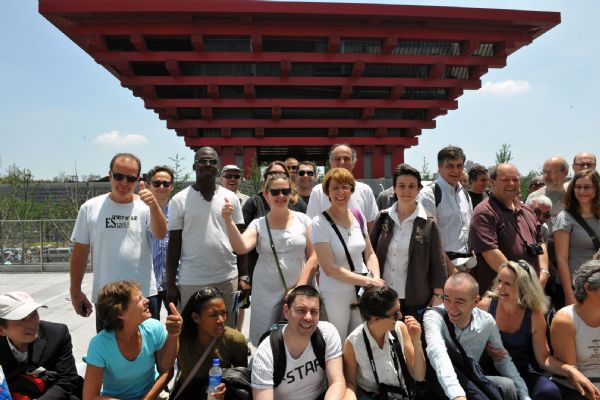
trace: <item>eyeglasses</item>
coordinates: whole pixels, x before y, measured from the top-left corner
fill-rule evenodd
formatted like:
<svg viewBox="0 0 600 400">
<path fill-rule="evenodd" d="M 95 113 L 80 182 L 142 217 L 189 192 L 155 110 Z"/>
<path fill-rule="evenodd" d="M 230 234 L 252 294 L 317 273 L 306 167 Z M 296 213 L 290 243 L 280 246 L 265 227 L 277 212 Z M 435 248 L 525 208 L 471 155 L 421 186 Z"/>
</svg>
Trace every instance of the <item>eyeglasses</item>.
<svg viewBox="0 0 600 400">
<path fill-rule="evenodd" d="M 282 171 L 270 171 L 265 173 L 266 176 L 270 176 L 280 174 L 288 176 L 286 174 L 286 172 Z"/>
<path fill-rule="evenodd" d="M 294 171 L 298 169 L 298 165 L 288 165 L 287 168 L 289 170 L 294 170 Z"/>
<path fill-rule="evenodd" d="M 588 169 L 586 168 L 594 168 L 596 165 L 596 163 L 592 162 L 578 162 L 573 164 L 576 166 L 581 167 Z"/>
<path fill-rule="evenodd" d="M 391 319 L 397 321 L 402 320 L 403 316 L 400 309 L 398 309 L 393 315 L 384 314 L 383 318 Z"/>
<path fill-rule="evenodd" d="M 226 174 L 228 175 L 223 175 L 224 178 L 229 179 L 240 179 L 241 177 L 241 175 L 239 174 Z"/>
<path fill-rule="evenodd" d="M 277 196 L 281 194 L 282 194 L 285 196 L 287 196 L 291 194 L 291 188 L 284 188 L 280 189 L 270 189 L 268 190 L 271 195 L 273 196 Z"/>
<path fill-rule="evenodd" d="M 574 190 L 579 191 L 589 191 L 593 189 L 595 187 L 591 185 L 575 185 L 574 188 Z"/>
<path fill-rule="evenodd" d="M 155 188 L 159 188 L 161 185 L 166 188 L 170 187 L 172 184 L 172 182 L 166 181 L 161 181 L 157 180 L 151 182 L 152 184 Z"/>
<path fill-rule="evenodd" d="M 214 166 L 218 164 L 218 160 L 210 158 L 201 158 L 203 159 L 199 159 L 195 160 L 195 163 L 200 166 L 204 166 L 209 165 Z"/>
<path fill-rule="evenodd" d="M 551 216 L 551 212 L 549 211 L 542 213 L 542 210 L 538 208 L 534 208 L 533 210 L 536 216 L 538 217 L 542 216 L 546 219 L 549 219 Z"/>
<path fill-rule="evenodd" d="M 121 181 L 124 179 L 126 179 L 128 183 L 133 183 L 138 181 L 139 180 L 139 176 L 126 175 L 121 173 L 116 173 L 111 171 L 112 178 L 116 180 L 117 181 Z"/>
<path fill-rule="evenodd" d="M 331 188 L 330 187 L 330 191 L 335 192 L 341 191 L 346 192 L 351 192 L 353 187 L 350 185 L 343 185 L 341 186 L 335 186 Z"/>
<path fill-rule="evenodd" d="M 307 176 L 311 177 L 315 175 L 314 171 L 303 170 L 299 170 L 297 174 L 299 176 L 303 176 L 307 175 Z"/>
</svg>

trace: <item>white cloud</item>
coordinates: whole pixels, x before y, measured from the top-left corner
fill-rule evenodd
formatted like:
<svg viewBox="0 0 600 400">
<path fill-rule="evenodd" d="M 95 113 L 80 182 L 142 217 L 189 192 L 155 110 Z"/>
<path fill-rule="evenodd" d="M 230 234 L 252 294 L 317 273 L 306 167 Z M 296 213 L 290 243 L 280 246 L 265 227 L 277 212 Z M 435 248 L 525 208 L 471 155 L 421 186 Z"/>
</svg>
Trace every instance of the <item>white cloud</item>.
<svg viewBox="0 0 600 400">
<path fill-rule="evenodd" d="M 533 89 L 531 85 L 528 81 L 516 80 L 507 80 L 499 82 L 485 82 L 482 87 L 481 91 L 504 96 L 517 95 L 523 93 L 529 92 Z"/>
<path fill-rule="evenodd" d="M 109 132 L 98 135 L 93 141 L 96 144 L 113 146 L 117 147 L 121 146 L 138 145 L 142 145 L 148 143 L 148 140 L 145 136 L 137 134 L 122 134 L 115 130 Z"/>
</svg>

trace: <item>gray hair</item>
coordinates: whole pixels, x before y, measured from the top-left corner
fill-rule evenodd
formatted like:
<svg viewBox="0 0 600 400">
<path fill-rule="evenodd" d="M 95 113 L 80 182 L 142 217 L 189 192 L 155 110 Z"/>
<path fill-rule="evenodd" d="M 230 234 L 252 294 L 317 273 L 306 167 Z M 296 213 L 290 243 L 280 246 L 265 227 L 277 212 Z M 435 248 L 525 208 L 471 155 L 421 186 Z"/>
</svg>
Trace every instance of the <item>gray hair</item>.
<svg viewBox="0 0 600 400">
<path fill-rule="evenodd" d="M 600 288 L 600 260 L 589 260 L 583 264 L 575 274 L 573 279 L 574 295 L 576 300 L 580 303 L 584 302 L 587 296 L 585 285 L 587 282 L 588 286 L 588 290 L 594 290 Z"/>
<path fill-rule="evenodd" d="M 550 198 L 544 195 L 537 195 L 539 196 L 532 197 L 528 199 L 527 198 L 526 205 L 531 208 L 532 208 L 537 204 L 543 205 L 552 208 L 553 204 Z"/>
<path fill-rule="evenodd" d="M 352 162 L 356 162 L 357 160 L 357 155 L 356 151 L 350 144 L 346 143 L 340 143 L 333 145 L 330 149 L 328 155 L 329 162 L 333 162 L 332 155 L 333 151 L 339 147 L 343 147 L 342 146 L 346 147 L 350 149 L 352 153 Z"/>
</svg>

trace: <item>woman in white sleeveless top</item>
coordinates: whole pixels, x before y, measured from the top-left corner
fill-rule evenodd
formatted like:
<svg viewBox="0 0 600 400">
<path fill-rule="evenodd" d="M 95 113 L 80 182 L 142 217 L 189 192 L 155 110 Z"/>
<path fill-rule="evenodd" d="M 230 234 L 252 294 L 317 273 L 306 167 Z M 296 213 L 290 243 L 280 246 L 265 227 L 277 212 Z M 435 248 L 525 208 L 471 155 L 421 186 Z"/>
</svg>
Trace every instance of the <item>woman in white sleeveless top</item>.
<svg viewBox="0 0 600 400">
<path fill-rule="evenodd" d="M 564 389 L 563 399 L 600 399 L 600 311 L 600 260 L 592 260 L 584 263 L 575 274 L 573 279 L 574 293 L 576 303 L 562 308 L 553 319 L 551 327 L 551 339 L 556 358 L 571 365 L 588 378 L 591 383 L 580 387 L 573 387 L 572 382 L 558 378 L 554 378 Z"/>
</svg>

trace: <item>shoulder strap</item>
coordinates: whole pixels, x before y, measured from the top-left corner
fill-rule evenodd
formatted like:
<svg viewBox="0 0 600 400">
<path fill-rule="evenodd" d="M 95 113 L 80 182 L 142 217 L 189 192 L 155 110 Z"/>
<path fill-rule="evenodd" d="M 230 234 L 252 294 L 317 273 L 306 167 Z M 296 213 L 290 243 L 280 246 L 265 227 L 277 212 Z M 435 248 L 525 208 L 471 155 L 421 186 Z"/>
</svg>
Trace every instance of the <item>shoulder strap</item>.
<svg viewBox="0 0 600 400">
<path fill-rule="evenodd" d="M 323 335 L 318 326 L 311 336 L 311 344 L 316 357 L 319 364 L 325 371 L 326 368 L 325 360 L 325 356 L 326 344 Z"/>
<path fill-rule="evenodd" d="M 581 227 L 585 230 L 592 240 L 596 251 L 600 249 L 600 241 L 593 230 L 592 229 L 583 218 L 580 214 L 571 210 L 564 210 L 566 211 L 576 220 Z"/>
<path fill-rule="evenodd" d="M 218 337 L 215 337 L 204 351 L 203 353 L 196 363 L 193 368 L 188 375 L 183 383 L 173 397 L 173 400 L 177 399 L 195 376 L 198 370 L 203 363 L 206 358 L 213 347 Z"/>
<path fill-rule="evenodd" d="M 349 265 L 351 271 L 355 273 L 355 268 L 350 254 L 348 250 L 347 246 L 337 226 L 329 214 L 325 211 L 322 212 L 322 213 L 331 225 L 336 234 L 340 240 L 343 246 Z"/>
<path fill-rule="evenodd" d="M 374 359 L 369 341 L 364 326 L 363 327 L 362 334 L 366 350 L 369 358 L 371 369 L 373 373 L 377 386 L 381 385 L 380 384 L 375 364 Z"/>
<path fill-rule="evenodd" d="M 434 190 L 435 204 L 436 208 L 438 207 L 442 199 L 442 192 L 441 188 L 437 182 L 434 182 Z"/>
<path fill-rule="evenodd" d="M 285 345 L 283 335 L 283 330 L 280 328 L 270 332 L 270 344 L 273 356 L 273 378 L 274 388 L 280 385 L 285 374 L 287 361 L 285 349 Z M 318 326 L 310 339 L 315 355 L 320 366 L 325 370 L 325 343 L 324 338 Z"/>
<path fill-rule="evenodd" d="M 395 329 L 390 331 L 394 339 L 391 341 L 392 347 L 394 353 L 397 357 L 398 362 L 400 366 L 404 381 L 408 391 L 413 392 L 414 386 L 414 380 L 408 371 L 401 343 L 399 342 L 399 338 L 397 334 Z M 396 359 L 393 361 L 396 362 Z"/>
<path fill-rule="evenodd" d="M 284 376 L 286 368 L 286 359 L 285 346 L 282 331 L 282 329 L 276 329 L 270 332 L 270 346 L 272 351 L 273 359 L 273 381 L 274 387 L 279 386 Z"/>
<path fill-rule="evenodd" d="M 284 296 L 287 294 L 288 288 L 286 284 L 285 280 L 278 258 L 272 237 L 270 226 L 268 221 L 268 217 L 266 214 L 264 217 L 267 230 L 269 238 L 270 244 L 271 249 L 274 256 L 278 272 L 284 289 Z"/>
<path fill-rule="evenodd" d="M 359 223 L 360 228 L 363 235 L 364 237 L 365 235 L 365 229 L 363 217 L 361 213 L 358 209 L 354 208 L 351 208 L 350 210 L 356 219 Z"/>
</svg>

